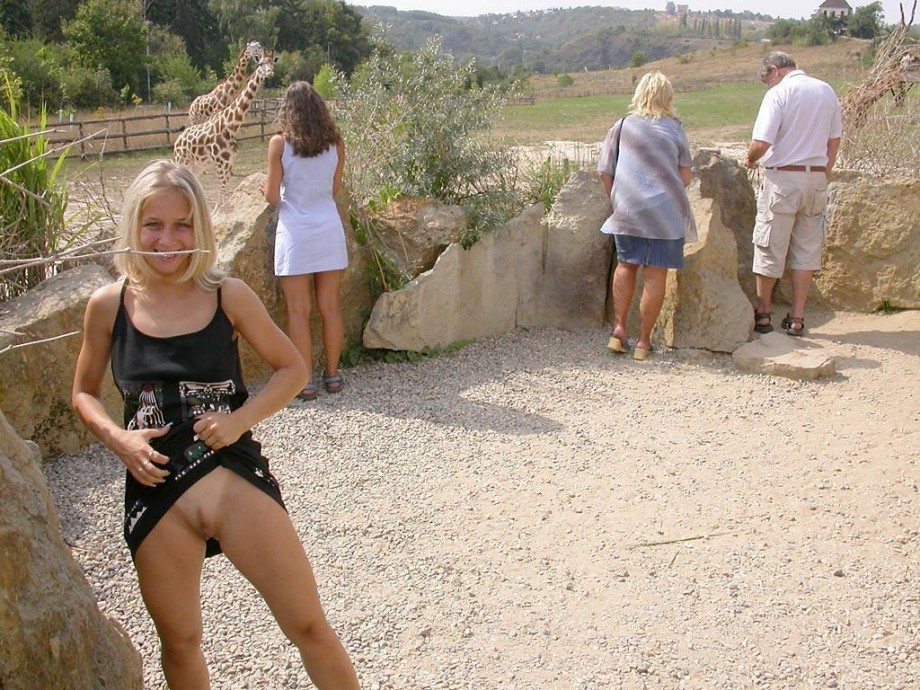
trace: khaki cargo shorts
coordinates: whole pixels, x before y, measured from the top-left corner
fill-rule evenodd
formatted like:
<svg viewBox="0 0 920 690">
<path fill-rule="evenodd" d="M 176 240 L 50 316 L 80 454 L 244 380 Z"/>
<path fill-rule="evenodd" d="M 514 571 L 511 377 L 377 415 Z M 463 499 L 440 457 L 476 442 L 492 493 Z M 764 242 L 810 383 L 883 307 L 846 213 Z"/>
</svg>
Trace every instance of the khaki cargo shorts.
<svg viewBox="0 0 920 690">
<path fill-rule="evenodd" d="M 820 270 L 822 249 L 826 226 L 825 213 L 827 202 L 827 175 L 823 172 L 807 172 L 764 170 L 757 202 L 757 213 L 753 235 L 753 273 L 772 278 L 781 278 L 788 259 L 788 265 L 791 270 Z"/>
</svg>

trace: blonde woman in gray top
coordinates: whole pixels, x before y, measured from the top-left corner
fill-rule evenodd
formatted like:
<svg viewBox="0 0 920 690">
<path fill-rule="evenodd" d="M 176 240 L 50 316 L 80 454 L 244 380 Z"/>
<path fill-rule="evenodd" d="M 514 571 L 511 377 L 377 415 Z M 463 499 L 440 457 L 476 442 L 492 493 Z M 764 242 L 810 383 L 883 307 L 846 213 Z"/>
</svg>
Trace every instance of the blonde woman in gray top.
<svg viewBox="0 0 920 690">
<path fill-rule="evenodd" d="M 667 270 L 684 268 L 683 249 L 685 241 L 696 241 L 696 227 L 685 188 L 691 181 L 691 156 L 687 136 L 672 107 L 673 89 L 668 79 L 660 71 L 644 75 L 637 85 L 627 116 L 617 122 L 609 131 L 601 149 L 597 168 L 602 184 L 612 203 L 613 212 L 601 228 L 601 232 L 614 235 L 617 263 L 612 280 L 615 321 L 608 347 L 615 353 L 627 353 L 627 315 L 634 295 L 639 268 L 643 270 L 643 289 L 640 304 L 640 331 L 633 350 L 634 359 L 645 360 L 651 351 L 651 335 L 663 303 Z"/>
</svg>

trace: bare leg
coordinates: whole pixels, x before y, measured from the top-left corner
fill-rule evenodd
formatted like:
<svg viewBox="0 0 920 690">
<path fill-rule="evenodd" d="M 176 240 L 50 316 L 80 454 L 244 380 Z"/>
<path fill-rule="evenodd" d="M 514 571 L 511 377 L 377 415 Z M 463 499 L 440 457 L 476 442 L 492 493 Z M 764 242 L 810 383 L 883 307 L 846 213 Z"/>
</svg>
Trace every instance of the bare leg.
<svg viewBox="0 0 920 690">
<path fill-rule="evenodd" d="M 647 349 L 651 348 L 650 337 L 663 304 L 667 273 L 667 269 L 649 266 L 643 266 L 643 290 L 640 305 L 640 313 L 641 321 L 639 338 L 636 344 L 636 348 Z"/>
<path fill-rule="evenodd" d="M 791 272 L 793 299 L 792 310 L 790 315 L 794 317 L 804 317 L 804 310 L 809 293 L 813 278 L 814 271 L 808 270 L 792 270 Z"/>
<path fill-rule="evenodd" d="M 755 273 L 756 290 L 758 301 L 756 312 L 769 313 L 772 308 L 772 291 L 778 279 L 772 278 Z"/>
<path fill-rule="evenodd" d="M 314 278 L 317 302 L 323 325 L 323 341 L 326 361 L 325 372 L 326 376 L 331 376 L 338 373 L 339 364 L 344 343 L 344 321 L 340 301 L 340 286 L 344 271 L 339 270 L 316 273 Z"/>
<path fill-rule="evenodd" d="M 200 598 L 200 580 L 205 551 L 205 542 L 177 511 L 169 510 L 139 547 L 135 563 L 142 596 L 160 637 L 162 667 L 168 686 L 173 690 L 207 690 L 210 686 L 208 669 L 201 649 L 202 625 Z"/>
<path fill-rule="evenodd" d="M 288 335 L 302 356 L 306 364 L 310 375 L 307 381 L 312 381 L 313 362 L 312 347 L 312 336 L 310 324 L 311 308 L 310 275 L 298 275 L 296 276 L 284 276 L 280 278 L 280 282 L 286 305 L 288 324 Z"/>
<path fill-rule="evenodd" d="M 615 322 L 612 335 L 619 338 L 625 344 L 627 336 L 626 323 L 628 314 L 635 291 L 637 279 L 638 265 L 618 262 L 614 272 L 612 283 L 612 288 L 614 300 L 614 314 Z"/>
<path fill-rule="evenodd" d="M 321 690 L 356 690 L 359 686 L 355 671 L 345 649 L 325 618 L 311 566 L 287 513 L 268 496 L 241 478 L 235 477 L 227 485 L 227 494 L 222 505 L 233 506 L 222 511 L 218 536 L 225 554 L 240 571 L 262 594 L 284 633 L 298 648 L 305 668 L 314 684 Z"/>
</svg>

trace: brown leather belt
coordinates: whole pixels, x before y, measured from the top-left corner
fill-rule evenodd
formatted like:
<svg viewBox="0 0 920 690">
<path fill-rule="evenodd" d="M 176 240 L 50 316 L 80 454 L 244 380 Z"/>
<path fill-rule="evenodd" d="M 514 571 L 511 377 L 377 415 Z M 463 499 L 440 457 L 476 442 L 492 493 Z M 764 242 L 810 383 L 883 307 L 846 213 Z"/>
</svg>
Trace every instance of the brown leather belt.
<svg viewBox="0 0 920 690">
<path fill-rule="evenodd" d="M 771 167 L 767 167 L 768 170 L 804 172 L 826 172 L 826 166 L 817 166 L 795 165 L 785 165 L 787 166 Z"/>
</svg>

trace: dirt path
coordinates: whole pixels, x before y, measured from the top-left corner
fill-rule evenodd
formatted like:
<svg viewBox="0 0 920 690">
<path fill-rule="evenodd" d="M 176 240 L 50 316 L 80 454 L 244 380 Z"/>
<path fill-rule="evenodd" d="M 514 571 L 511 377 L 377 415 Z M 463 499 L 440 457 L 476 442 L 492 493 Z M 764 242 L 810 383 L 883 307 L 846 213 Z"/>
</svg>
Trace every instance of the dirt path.
<svg viewBox="0 0 920 690">
<path fill-rule="evenodd" d="M 920 675 L 920 599 L 916 586 L 920 557 L 920 311 L 888 315 L 810 314 L 802 347 L 824 347 L 838 358 L 840 372 L 828 381 L 804 382 L 738 373 L 726 356 L 662 351 L 643 364 L 606 352 L 604 332 L 520 331 L 415 364 L 369 364 L 348 370 L 345 393 L 291 406 L 257 428 L 315 569 L 328 615 L 351 652 L 365 688 L 495 689 L 802 688 L 917 688 Z M 148 689 L 162 689 L 155 634 L 140 600 L 120 531 L 122 469 L 97 447 L 49 466 L 49 483 L 61 509 L 63 527 L 106 612 L 122 622 L 144 656 Z M 307 676 L 255 592 L 222 557 L 207 561 L 204 578 L 205 649 L 215 689 L 308 687 Z"/>
</svg>

